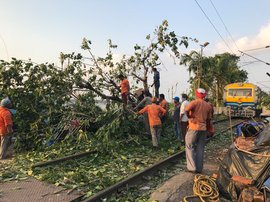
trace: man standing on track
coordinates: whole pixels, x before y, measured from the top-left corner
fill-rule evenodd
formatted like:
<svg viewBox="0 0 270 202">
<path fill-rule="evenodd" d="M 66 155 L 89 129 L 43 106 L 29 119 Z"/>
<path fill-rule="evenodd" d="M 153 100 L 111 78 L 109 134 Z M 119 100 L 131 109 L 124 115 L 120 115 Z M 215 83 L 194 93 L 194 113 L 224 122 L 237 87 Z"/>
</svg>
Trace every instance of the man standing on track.
<svg viewBox="0 0 270 202">
<path fill-rule="evenodd" d="M 185 142 L 185 138 L 188 126 L 188 119 L 187 115 L 185 111 L 186 106 L 189 104 L 188 97 L 186 94 L 182 94 L 182 102 L 180 110 L 180 122 L 182 138 L 183 142 Z"/>
<path fill-rule="evenodd" d="M 6 98 L 2 100 L 0 104 L 0 138 L 1 142 L 0 153 L 0 159 L 5 159 L 7 156 L 7 150 L 11 143 L 11 135 L 13 131 L 12 126 L 13 124 L 12 119 L 12 115 L 9 109 L 11 108 L 11 102 L 9 98 Z"/>
<path fill-rule="evenodd" d="M 180 98 L 176 96 L 176 97 L 173 98 L 174 102 L 174 111 L 173 115 L 174 125 L 175 134 L 178 140 L 181 140 L 180 133 L 181 135 L 180 126 L 179 128 L 180 122 L 180 105 L 181 107 L 180 102 Z"/>
<path fill-rule="evenodd" d="M 201 173 L 203 169 L 203 165 L 204 151 L 206 137 L 207 133 L 206 128 L 206 123 L 212 118 L 211 109 L 209 104 L 203 100 L 207 93 L 204 89 L 200 88 L 196 89 L 196 94 L 197 100 L 191 101 L 189 105 L 185 108 L 185 112 L 186 112 L 189 118 L 189 128 L 185 138 L 186 144 L 186 152 L 187 168 L 187 172 Z"/>
<path fill-rule="evenodd" d="M 142 114 L 146 112 L 148 113 L 149 122 L 151 133 L 153 146 L 156 147 L 160 146 L 159 145 L 159 141 L 161 133 L 161 128 L 162 124 L 160 119 L 160 115 L 162 115 L 164 116 L 166 112 L 166 110 L 161 107 L 162 106 L 157 105 L 157 98 L 155 97 L 153 97 L 151 101 L 152 101 L 152 105 L 148 105 L 138 112 L 140 114 Z"/>
</svg>

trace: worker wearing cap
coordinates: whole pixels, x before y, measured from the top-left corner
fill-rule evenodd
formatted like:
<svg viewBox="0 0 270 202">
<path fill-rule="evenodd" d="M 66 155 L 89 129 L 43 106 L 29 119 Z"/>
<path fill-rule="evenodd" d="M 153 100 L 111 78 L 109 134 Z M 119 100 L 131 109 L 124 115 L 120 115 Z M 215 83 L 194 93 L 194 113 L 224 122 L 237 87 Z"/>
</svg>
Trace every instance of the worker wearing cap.
<svg viewBox="0 0 270 202">
<path fill-rule="evenodd" d="M 129 92 L 130 88 L 129 82 L 125 76 L 121 74 L 122 75 L 119 75 L 120 80 L 121 78 L 121 82 L 119 86 L 121 89 L 121 93 L 122 99 L 124 106 L 126 106 L 128 101 Z"/>
<path fill-rule="evenodd" d="M 206 125 L 207 121 L 212 118 L 211 112 L 211 108 L 208 103 L 203 100 L 207 93 L 204 89 L 198 88 L 196 91 L 196 95 L 197 99 L 192 101 L 186 106 L 185 111 L 188 116 L 189 120 L 189 128 L 185 138 L 186 146 L 186 150 L 187 170 L 188 172 L 201 173 L 203 169 L 204 148 L 205 144 L 206 134 L 207 136 Z"/>
<path fill-rule="evenodd" d="M 166 110 L 161 107 L 162 106 L 157 105 L 157 99 L 158 98 L 154 97 L 151 99 L 152 103 L 153 104 L 145 106 L 145 107 L 137 113 L 142 114 L 146 112 L 148 113 L 149 122 L 151 133 L 153 146 L 156 147 L 160 146 L 159 145 L 159 140 L 161 132 L 161 128 L 162 124 L 160 119 L 160 115 L 163 116 L 166 114 Z"/>
<path fill-rule="evenodd" d="M 175 134 L 178 140 L 180 140 L 180 125 L 179 127 L 180 121 L 179 123 L 180 119 L 180 105 L 181 107 L 180 102 L 180 98 L 176 96 L 176 97 L 173 98 L 174 102 L 174 111 L 173 115 L 174 125 Z"/>
<path fill-rule="evenodd" d="M 0 137 L 1 141 L 0 154 L 0 159 L 5 159 L 7 156 L 7 151 L 9 146 L 11 142 L 11 135 L 13 131 L 12 126 L 13 124 L 12 119 L 12 115 L 9 109 L 11 108 L 11 102 L 9 98 L 6 98 L 2 100 L 0 104 Z"/>
</svg>

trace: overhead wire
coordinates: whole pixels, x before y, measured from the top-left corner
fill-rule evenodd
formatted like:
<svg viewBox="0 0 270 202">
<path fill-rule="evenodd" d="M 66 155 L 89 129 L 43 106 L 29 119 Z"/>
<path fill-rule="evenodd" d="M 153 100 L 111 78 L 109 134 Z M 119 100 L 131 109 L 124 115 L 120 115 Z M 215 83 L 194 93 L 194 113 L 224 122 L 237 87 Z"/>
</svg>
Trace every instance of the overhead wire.
<svg viewBox="0 0 270 202">
<path fill-rule="evenodd" d="M 230 37 L 231 40 L 237 49 L 238 50 L 240 49 L 232 36 L 232 35 L 226 25 L 219 12 L 214 4 L 212 0 L 209 0 L 211 4 L 218 16 L 224 27 L 226 31 Z M 244 57 L 243 59 L 245 61 L 246 61 Z"/>
<path fill-rule="evenodd" d="M 212 1 L 213 0 L 210 0 L 211 3 L 219 18 L 223 25 L 225 29 L 229 35 L 234 44 L 237 49 L 239 49 L 239 48 L 236 43 L 231 34 L 222 18 L 217 9 Z"/>
<path fill-rule="evenodd" d="M 270 89 L 270 87 L 266 85 L 261 83 L 262 82 L 255 82 L 258 84 L 264 87 L 265 88 Z"/>
<path fill-rule="evenodd" d="M 0 37 L 2 41 L 6 52 L 7 58 L 8 61 L 9 59 L 9 55 L 7 47 L 4 39 L 0 33 Z"/>
<path fill-rule="evenodd" d="M 248 62 L 244 62 L 246 63 L 238 66 L 241 67 L 242 67 L 250 65 L 254 63 L 258 62 L 260 61 L 252 61 Z"/>
<path fill-rule="evenodd" d="M 235 54 L 232 50 L 228 44 L 222 36 L 216 27 L 206 13 L 198 2 L 197 0 L 194 0 L 198 6 L 205 16 L 214 29 L 222 40 L 227 47 L 230 51 L 231 53 Z"/>
<path fill-rule="evenodd" d="M 262 60 L 253 56 L 242 51 L 238 50 L 240 53 L 248 56 L 254 59 L 267 65 L 270 65 L 270 63 Z"/>
<path fill-rule="evenodd" d="M 270 45 L 266 45 L 268 46 L 257 48 L 245 50 L 243 52 L 253 51 L 258 50 L 269 48 L 270 48 Z"/>
<path fill-rule="evenodd" d="M 269 80 L 267 81 L 257 81 L 260 83 L 266 83 L 270 82 Z"/>
</svg>

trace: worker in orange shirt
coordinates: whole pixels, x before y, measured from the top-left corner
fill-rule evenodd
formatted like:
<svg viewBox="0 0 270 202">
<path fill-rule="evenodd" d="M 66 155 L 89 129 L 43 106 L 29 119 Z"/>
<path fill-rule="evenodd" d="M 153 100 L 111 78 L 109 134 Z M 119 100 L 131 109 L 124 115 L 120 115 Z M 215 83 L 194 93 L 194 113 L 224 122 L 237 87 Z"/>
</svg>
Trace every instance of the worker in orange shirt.
<svg viewBox="0 0 270 202">
<path fill-rule="evenodd" d="M 189 120 L 189 128 L 185 138 L 186 148 L 187 171 L 195 173 L 201 173 L 203 169 L 203 164 L 204 152 L 205 142 L 207 134 L 207 130 L 206 125 L 207 125 L 207 121 L 211 120 L 212 116 L 212 110 L 209 104 L 203 100 L 207 93 L 204 89 L 198 88 L 196 91 L 196 95 L 197 99 L 192 101 L 186 106 L 185 111 L 188 116 Z"/>
<path fill-rule="evenodd" d="M 151 105 L 148 105 L 138 112 L 140 114 L 142 114 L 146 112 L 148 113 L 149 122 L 151 133 L 153 146 L 156 147 L 160 146 L 159 145 L 159 141 L 161 133 L 161 128 L 162 124 L 160 119 L 160 115 L 163 116 L 166 114 L 166 110 L 161 107 L 162 106 L 157 105 L 157 99 L 158 98 L 154 97 L 151 99 L 152 103 Z"/>
<path fill-rule="evenodd" d="M 120 76 L 119 74 L 119 79 L 121 79 L 121 82 L 119 86 L 121 88 L 121 92 L 122 100 L 124 104 L 124 106 L 126 106 L 128 101 L 129 91 L 130 89 L 129 82 L 126 77 L 122 74 Z"/>
<path fill-rule="evenodd" d="M 167 111 L 168 111 L 168 106 L 167 102 L 165 98 L 165 95 L 164 94 L 160 94 L 159 97 L 159 105 L 164 109 Z M 162 124 L 163 123 L 164 123 L 166 119 L 166 113 L 165 115 L 161 117 Z"/>
<path fill-rule="evenodd" d="M 1 141 L 0 154 L 0 159 L 5 159 L 7 156 L 7 151 L 9 146 L 11 142 L 11 136 L 13 131 L 12 126 L 13 124 L 12 119 L 12 115 L 9 109 L 11 108 L 11 102 L 9 98 L 6 98 L 2 100 L 0 104 L 0 137 Z"/>
</svg>

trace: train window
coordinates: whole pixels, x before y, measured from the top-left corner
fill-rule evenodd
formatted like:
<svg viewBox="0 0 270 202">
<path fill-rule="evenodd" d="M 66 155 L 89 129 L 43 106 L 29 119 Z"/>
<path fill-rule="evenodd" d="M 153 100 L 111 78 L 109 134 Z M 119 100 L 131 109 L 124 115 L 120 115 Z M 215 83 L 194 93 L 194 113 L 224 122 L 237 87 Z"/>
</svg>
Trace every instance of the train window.
<svg viewBox="0 0 270 202">
<path fill-rule="evenodd" d="M 231 96 L 235 96 L 236 90 L 232 89 L 229 89 L 228 95 Z"/>
<path fill-rule="evenodd" d="M 239 96 L 248 97 L 252 96 L 252 89 L 229 89 L 228 96 Z"/>
</svg>

